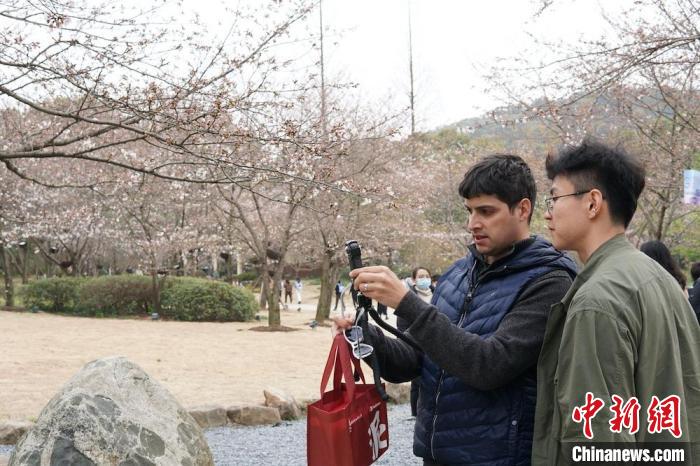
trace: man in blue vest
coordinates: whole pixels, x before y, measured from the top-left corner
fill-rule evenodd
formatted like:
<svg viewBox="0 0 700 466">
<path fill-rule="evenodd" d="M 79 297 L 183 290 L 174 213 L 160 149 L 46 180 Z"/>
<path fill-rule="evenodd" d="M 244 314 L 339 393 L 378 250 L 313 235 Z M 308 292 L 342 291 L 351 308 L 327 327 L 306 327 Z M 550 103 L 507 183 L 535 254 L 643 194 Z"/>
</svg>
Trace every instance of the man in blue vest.
<svg viewBox="0 0 700 466">
<path fill-rule="evenodd" d="M 390 382 L 404 382 L 421 375 L 420 393 L 414 439 L 414 454 L 423 458 L 424 465 L 530 465 L 536 393 L 536 366 L 550 306 L 562 300 L 575 275 L 575 263 L 544 239 L 530 235 L 529 226 L 536 198 L 535 181 L 528 166 L 519 156 L 493 155 L 483 159 L 469 169 L 458 189 L 469 214 L 468 229 L 474 241 L 465 257 L 458 260 L 440 278 L 430 305 L 408 291 L 400 280 L 385 266 L 366 267 L 351 272 L 355 287 L 368 297 L 395 309 L 397 315 L 410 324 L 407 331 L 424 352 L 418 352 L 400 340 L 385 337 L 379 328 L 371 326 L 364 340 L 374 346 L 383 377 Z M 347 328 L 351 321 L 336 319 L 337 327 Z"/>
</svg>

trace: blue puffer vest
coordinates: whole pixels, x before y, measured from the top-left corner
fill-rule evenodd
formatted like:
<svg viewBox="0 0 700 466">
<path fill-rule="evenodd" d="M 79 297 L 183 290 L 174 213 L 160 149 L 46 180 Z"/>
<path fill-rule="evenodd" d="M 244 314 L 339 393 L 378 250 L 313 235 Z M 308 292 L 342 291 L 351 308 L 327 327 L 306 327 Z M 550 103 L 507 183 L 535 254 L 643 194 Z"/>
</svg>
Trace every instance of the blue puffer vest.
<svg viewBox="0 0 700 466">
<path fill-rule="evenodd" d="M 414 454 L 442 464 L 497 465 L 530 465 L 536 394 L 536 365 L 507 385 L 494 390 L 482 391 L 469 387 L 457 378 L 443 371 L 424 355 L 414 443 Z M 476 258 L 474 252 L 456 262 L 440 279 L 432 303 L 457 326 L 485 338 L 493 334 L 522 291 L 533 280 L 553 270 L 565 270 L 573 277 L 577 271 L 574 262 L 542 238 L 537 237 L 531 244 L 495 263 L 475 282 Z"/>
</svg>

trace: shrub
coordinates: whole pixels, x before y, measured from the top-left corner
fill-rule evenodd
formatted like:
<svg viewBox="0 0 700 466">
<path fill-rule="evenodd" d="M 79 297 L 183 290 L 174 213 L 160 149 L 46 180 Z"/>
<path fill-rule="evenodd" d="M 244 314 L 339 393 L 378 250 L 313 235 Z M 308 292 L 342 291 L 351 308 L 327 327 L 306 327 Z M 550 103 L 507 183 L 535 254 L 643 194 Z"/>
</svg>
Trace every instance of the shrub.
<svg viewBox="0 0 700 466">
<path fill-rule="evenodd" d="M 25 285 L 20 292 L 22 298 L 27 307 L 35 306 L 44 311 L 99 317 L 108 316 L 124 316 L 146 314 L 152 311 L 152 287 L 151 276 L 118 275 L 93 278 L 79 278 L 65 277 L 40 280 Z M 252 319 L 258 309 L 256 300 L 250 291 L 221 282 L 195 278 L 171 278 L 166 280 L 161 291 L 162 316 L 174 320 L 197 321 L 244 321 Z"/>
<path fill-rule="evenodd" d="M 164 317 L 176 320 L 195 321 L 244 321 L 252 319 L 257 309 L 257 303 L 252 293 L 247 290 L 224 283 L 210 280 L 193 278 L 174 278 L 166 282 L 161 295 L 161 312 Z"/>
<path fill-rule="evenodd" d="M 83 315 L 94 316 L 118 316 L 141 315 L 149 313 L 152 306 L 152 286 L 151 277 L 134 275 L 117 275 L 113 276 L 104 276 L 86 280 L 80 288 L 77 312 Z"/>
<path fill-rule="evenodd" d="M 43 311 L 56 312 L 75 312 L 78 303 L 79 289 L 85 279 L 73 277 L 56 277 L 54 278 L 44 279 L 31 282 L 21 288 L 20 293 L 25 306 L 30 308 L 35 306 Z"/>
<path fill-rule="evenodd" d="M 257 272 L 251 271 L 247 271 L 249 272 L 244 272 L 240 274 L 236 275 L 233 276 L 234 279 L 239 281 L 240 282 L 253 282 L 257 280 L 258 276 Z"/>
</svg>

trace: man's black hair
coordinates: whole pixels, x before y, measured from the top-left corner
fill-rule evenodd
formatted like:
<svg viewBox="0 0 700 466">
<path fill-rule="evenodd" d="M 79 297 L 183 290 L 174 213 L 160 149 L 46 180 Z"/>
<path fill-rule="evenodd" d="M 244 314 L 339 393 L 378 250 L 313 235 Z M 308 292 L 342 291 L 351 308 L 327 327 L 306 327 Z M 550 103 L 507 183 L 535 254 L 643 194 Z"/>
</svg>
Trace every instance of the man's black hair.
<svg viewBox="0 0 700 466">
<path fill-rule="evenodd" d="M 694 263 L 693 263 L 690 270 L 692 279 L 694 283 L 695 282 L 700 278 L 700 262 L 696 262 Z M 700 291 L 694 291 L 696 292 L 700 292 Z"/>
<path fill-rule="evenodd" d="M 468 170 L 459 186 L 459 193 L 461 197 L 467 199 L 483 195 L 492 195 L 508 205 L 511 210 L 522 200 L 526 198 L 530 200 L 532 207 L 528 221 L 530 223 L 536 200 L 536 190 L 535 181 L 529 167 L 521 157 L 515 155 L 497 154 L 483 158 Z"/>
<path fill-rule="evenodd" d="M 638 199 L 645 185 L 645 170 L 640 163 L 621 148 L 613 148 L 587 137 L 580 145 L 563 149 L 557 156 L 548 156 L 546 162 L 547 177 L 551 180 L 560 175 L 570 179 L 576 191 L 582 191 L 596 189 L 600 190 L 608 203 L 612 221 L 618 224 L 622 224 L 626 228 L 629 224 L 635 212 Z"/>
</svg>

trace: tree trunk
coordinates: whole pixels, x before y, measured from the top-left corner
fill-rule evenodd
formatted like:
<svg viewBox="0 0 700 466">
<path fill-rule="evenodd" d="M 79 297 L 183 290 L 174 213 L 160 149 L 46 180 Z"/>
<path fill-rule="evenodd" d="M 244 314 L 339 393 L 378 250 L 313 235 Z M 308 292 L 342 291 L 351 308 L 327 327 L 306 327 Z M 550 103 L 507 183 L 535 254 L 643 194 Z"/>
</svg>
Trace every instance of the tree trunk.
<svg viewBox="0 0 700 466">
<path fill-rule="evenodd" d="M 22 284 L 25 285 L 28 283 L 28 274 L 29 252 L 29 243 L 27 243 L 27 244 L 23 251 L 22 271 L 21 275 L 22 279 Z"/>
<path fill-rule="evenodd" d="M 664 236 L 664 220 L 667 208 L 666 205 L 663 205 L 659 214 L 658 224 L 653 238 L 659 241 L 662 241 Z"/>
<path fill-rule="evenodd" d="M 151 273 L 152 278 L 153 308 L 153 312 L 160 313 L 161 311 L 161 293 L 160 295 L 161 287 L 161 283 L 158 278 L 157 270 L 154 266 Z"/>
<path fill-rule="evenodd" d="M 319 300 L 317 306 L 315 320 L 320 323 L 329 318 L 331 308 L 335 294 L 335 287 L 338 277 L 339 265 L 333 260 L 335 251 L 331 250 L 326 250 L 323 255 L 320 280 L 321 284 Z"/>
<path fill-rule="evenodd" d="M 262 268 L 260 278 L 261 282 L 260 303 L 260 309 L 263 310 L 267 308 L 268 302 L 267 302 L 269 286 L 269 273 L 268 268 L 266 263 Z"/>
<path fill-rule="evenodd" d="M 225 260 L 225 268 L 226 272 L 225 281 L 229 283 L 233 283 L 233 275 L 234 277 L 233 268 L 233 258 L 232 253 L 229 253 L 229 254 Z"/>
<path fill-rule="evenodd" d="M 280 304 L 280 281 L 282 276 L 282 272 L 284 268 L 284 264 L 278 265 L 275 268 L 271 287 L 268 287 L 268 326 L 273 327 L 278 327 L 281 325 Z"/>
<path fill-rule="evenodd" d="M 14 306 L 14 286 L 12 280 L 12 275 L 10 271 L 9 265 L 9 261 L 7 259 L 7 254 L 5 250 L 4 244 L 0 243 L 0 264 L 2 268 L 4 276 L 4 287 L 5 305 L 9 307 Z"/>
<path fill-rule="evenodd" d="M 15 251 L 11 248 L 5 248 L 6 260 L 10 269 L 14 269 L 14 273 L 21 276 L 22 272 L 21 261 L 19 254 L 19 252 L 15 253 Z"/>
<path fill-rule="evenodd" d="M 236 254 L 236 274 L 239 275 L 243 273 L 243 266 L 242 255 L 239 251 Z"/>
<path fill-rule="evenodd" d="M 74 277 L 80 277 L 80 272 L 81 272 L 79 264 L 79 256 L 72 254 L 71 253 L 70 258 L 72 263 L 70 275 Z"/>
</svg>

